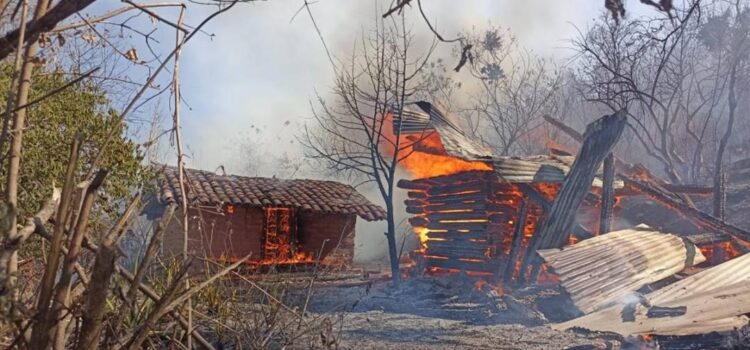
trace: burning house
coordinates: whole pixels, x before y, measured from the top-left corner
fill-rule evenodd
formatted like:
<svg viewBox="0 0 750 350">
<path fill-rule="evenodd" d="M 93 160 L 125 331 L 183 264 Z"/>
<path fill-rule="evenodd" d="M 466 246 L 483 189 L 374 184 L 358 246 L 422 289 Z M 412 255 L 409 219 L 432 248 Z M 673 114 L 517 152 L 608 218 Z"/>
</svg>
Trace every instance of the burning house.
<svg viewBox="0 0 750 350">
<path fill-rule="evenodd" d="M 220 175 L 206 171 L 186 169 L 185 183 L 188 207 L 188 250 L 201 256 L 228 261 L 252 254 L 250 264 L 303 264 L 326 258 L 342 263 L 349 263 L 353 256 L 356 217 L 371 221 L 381 220 L 386 216 L 382 208 L 370 202 L 352 187 L 338 182 L 297 179 L 293 180 L 229 175 Z M 179 206 L 184 202 L 177 169 L 173 167 L 164 167 L 158 170 L 160 174 L 155 209 L 150 210 L 155 217 L 168 205 Z M 171 220 L 163 240 L 163 253 L 168 254 L 178 254 L 183 251 L 184 233 L 181 220 Z"/>
<path fill-rule="evenodd" d="M 546 272 L 546 265 L 533 267 L 528 265 L 529 257 L 536 254 L 530 244 L 551 206 L 575 160 L 574 156 L 558 151 L 545 155 L 522 157 L 496 157 L 465 135 L 438 107 L 426 102 L 418 102 L 404 107 L 400 118 L 394 117 L 393 126 L 404 139 L 412 141 L 412 153 L 401 163 L 414 177 L 409 180 L 401 180 L 397 186 L 407 191 L 406 212 L 413 215 L 408 221 L 419 238 L 420 248 L 411 254 L 419 272 L 462 271 L 472 274 L 491 276 L 496 280 L 525 282 L 529 277 L 558 278 Z M 620 230 L 643 223 L 665 232 L 675 232 L 699 247 L 712 265 L 738 255 L 744 247 L 731 240 L 725 228 L 744 233 L 705 217 L 696 221 L 685 218 L 694 208 L 682 207 L 676 199 L 683 192 L 703 194 L 712 192 L 697 188 L 665 188 L 653 181 L 627 181 L 620 176 L 613 181 L 616 220 L 610 230 Z M 576 213 L 576 222 L 568 237 L 569 245 L 593 237 L 599 230 L 600 208 L 603 195 L 603 178 L 601 168 L 594 179 L 581 207 Z M 648 173 L 638 174 L 643 179 L 650 179 Z M 542 270 L 531 273 L 534 268 Z"/>
</svg>

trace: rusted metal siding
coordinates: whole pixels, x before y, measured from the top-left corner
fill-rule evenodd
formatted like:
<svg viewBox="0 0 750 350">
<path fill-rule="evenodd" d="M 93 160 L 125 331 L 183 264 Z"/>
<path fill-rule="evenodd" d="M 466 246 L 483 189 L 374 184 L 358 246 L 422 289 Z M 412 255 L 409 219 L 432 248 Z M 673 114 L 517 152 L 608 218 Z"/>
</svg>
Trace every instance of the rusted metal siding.
<svg viewBox="0 0 750 350">
<path fill-rule="evenodd" d="M 620 301 L 647 284 L 661 280 L 681 271 L 685 268 L 705 261 L 705 258 L 695 246 L 677 236 L 656 231 L 645 225 L 640 225 L 633 228 L 613 232 L 582 241 L 576 244 L 559 249 L 542 250 L 538 252 L 560 278 L 561 284 L 569 294 L 576 306 L 584 313 L 589 313 Z"/>
</svg>

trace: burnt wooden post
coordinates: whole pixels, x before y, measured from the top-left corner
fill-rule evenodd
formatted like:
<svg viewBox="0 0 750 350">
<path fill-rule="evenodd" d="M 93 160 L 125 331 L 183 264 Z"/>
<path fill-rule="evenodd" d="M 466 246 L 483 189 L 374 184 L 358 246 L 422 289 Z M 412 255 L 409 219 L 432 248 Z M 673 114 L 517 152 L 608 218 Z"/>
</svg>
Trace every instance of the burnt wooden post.
<svg viewBox="0 0 750 350">
<path fill-rule="evenodd" d="M 726 192 L 725 185 L 726 187 L 726 173 L 722 169 L 718 179 L 719 180 L 715 183 L 714 190 L 713 216 L 717 218 L 722 221 L 725 221 L 725 214 Z"/>
<path fill-rule="evenodd" d="M 589 191 L 597 170 L 606 156 L 610 153 L 620 137 L 626 124 L 626 110 L 622 109 L 612 115 L 605 116 L 588 125 L 584 134 L 583 144 L 552 205 L 546 219 L 542 224 L 531 244 L 529 254 L 523 259 L 522 272 L 530 264 L 537 266 L 541 264 L 541 260 L 535 252 L 540 249 L 556 248 L 565 244 L 574 225 L 575 219 L 575 214 Z M 536 279 L 539 270 L 538 266 L 532 274 L 531 281 Z"/>
<path fill-rule="evenodd" d="M 604 160 L 603 167 L 603 182 L 600 223 L 599 230 L 599 234 L 605 234 L 611 231 L 613 222 L 614 200 L 614 195 L 615 165 L 614 156 L 611 152 Z"/>
<path fill-rule="evenodd" d="M 526 198 L 522 198 L 518 214 L 514 232 L 511 244 L 511 249 L 509 253 L 508 258 L 503 271 L 503 282 L 507 283 L 512 280 L 515 269 L 515 263 L 518 258 L 519 253 L 524 234 L 528 213 L 528 201 Z"/>
</svg>

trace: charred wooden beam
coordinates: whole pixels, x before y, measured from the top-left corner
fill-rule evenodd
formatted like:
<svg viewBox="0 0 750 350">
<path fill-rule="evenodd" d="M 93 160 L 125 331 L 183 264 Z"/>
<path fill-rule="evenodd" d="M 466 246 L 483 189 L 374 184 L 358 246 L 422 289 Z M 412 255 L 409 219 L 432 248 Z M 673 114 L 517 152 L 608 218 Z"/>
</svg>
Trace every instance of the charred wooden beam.
<svg viewBox="0 0 750 350">
<path fill-rule="evenodd" d="M 487 222 L 479 223 L 455 222 L 453 223 L 440 222 L 442 223 L 435 223 L 429 222 L 425 227 L 431 230 L 461 230 L 459 229 L 474 231 L 482 231 L 487 229 L 488 224 Z"/>
<path fill-rule="evenodd" d="M 644 169 L 640 166 L 631 164 L 620 159 L 615 156 L 614 159 L 616 168 L 622 173 L 631 176 L 645 177 L 649 180 L 657 184 L 666 190 L 672 192 L 689 206 L 694 207 L 696 206 L 687 194 L 692 194 L 691 190 L 699 190 L 691 186 L 675 185 L 668 184 L 654 176 Z M 576 141 L 583 142 L 583 136 L 575 130 L 556 119 L 548 115 L 542 116 L 546 121 L 559 129 Z M 707 194 L 704 189 L 698 194 Z M 683 189 L 684 191 L 674 191 L 671 189 Z M 669 189 L 670 186 L 675 186 Z"/>
<path fill-rule="evenodd" d="M 460 232 L 456 230 L 450 230 L 448 231 L 429 231 L 427 234 L 428 238 L 432 239 L 436 239 L 456 241 L 483 240 L 488 240 L 488 234 L 484 231 L 478 231 Z"/>
<path fill-rule="evenodd" d="M 450 196 L 434 198 L 436 197 L 430 198 L 430 204 L 455 204 L 462 203 L 469 204 L 466 202 L 483 202 L 487 199 L 487 195 L 483 193 L 472 193 L 470 194 L 465 194 Z"/>
<path fill-rule="evenodd" d="M 426 190 L 430 188 L 430 184 L 424 182 L 414 181 L 413 181 L 402 179 L 397 182 L 397 187 L 404 189 L 411 190 Z"/>
<path fill-rule="evenodd" d="M 487 181 L 473 181 L 448 185 L 440 186 L 434 186 L 429 189 L 425 192 L 431 196 L 449 195 L 451 194 L 469 191 L 486 191 Z"/>
<path fill-rule="evenodd" d="M 404 201 L 404 202 L 406 206 L 417 207 L 422 207 L 426 205 L 427 203 L 422 200 L 410 199 L 408 199 Z"/>
<path fill-rule="evenodd" d="M 717 218 L 722 221 L 725 221 L 726 192 L 726 174 L 723 170 L 719 175 L 714 190 L 713 212 L 713 216 Z"/>
<path fill-rule="evenodd" d="M 518 258 L 524 234 L 527 219 L 528 209 L 528 204 L 526 200 L 523 200 L 520 207 L 511 244 L 511 248 L 505 266 L 504 270 L 502 273 L 504 282 L 507 283 L 512 280 L 515 269 L 515 262 Z"/>
<path fill-rule="evenodd" d="M 467 271 L 474 271 L 491 273 L 497 270 L 497 263 L 488 260 L 482 261 L 470 261 L 454 259 L 437 259 L 426 256 L 423 263 L 428 267 L 434 267 L 450 269 L 455 269 Z"/>
<path fill-rule="evenodd" d="M 538 233 L 533 236 L 522 267 L 530 264 L 539 265 L 541 261 L 536 253 L 536 250 L 560 247 L 568 240 L 567 236 L 574 226 L 575 214 L 589 191 L 597 171 L 603 160 L 612 150 L 622 133 L 626 124 L 627 110 L 623 109 L 614 114 L 605 116 L 588 125 L 584 137 L 583 144 L 551 207 L 546 219 L 540 226 Z"/>
<path fill-rule="evenodd" d="M 458 259 L 487 259 L 486 253 L 487 247 L 485 246 L 476 247 L 464 246 L 452 246 L 438 245 L 436 246 L 428 246 L 426 253 L 426 255 L 433 256 L 440 256 Z"/>
<path fill-rule="evenodd" d="M 413 217 L 408 219 L 408 221 L 412 227 L 425 227 L 429 222 L 426 218 L 420 217 Z"/>
<path fill-rule="evenodd" d="M 614 156 L 611 152 L 604 160 L 603 169 L 603 187 L 602 191 L 600 221 L 599 234 L 605 234 L 611 231 L 612 223 L 613 225 L 614 201 L 614 185 L 615 175 Z"/>
<path fill-rule="evenodd" d="M 487 220 L 488 218 L 486 211 L 471 211 L 469 212 L 456 212 L 442 213 L 436 212 L 428 213 L 426 216 L 427 219 L 432 222 L 437 222 L 441 220 Z"/>
<path fill-rule="evenodd" d="M 430 204 L 423 207 L 425 211 L 429 212 L 449 210 L 483 210 L 487 209 L 486 201 L 482 201 L 471 203 L 465 203 L 462 201 L 454 203 Z"/>
<path fill-rule="evenodd" d="M 744 230 L 731 224 L 724 222 L 713 216 L 676 199 L 672 196 L 650 183 L 646 182 L 624 177 L 625 184 L 634 188 L 658 202 L 675 210 L 688 220 L 697 225 L 709 231 L 723 232 L 731 235 L 746 242 L 750 242 L 750 232 Z"/>
<path fill-rule="evenodd" d="M 722 233 L 717 233 L 708 232 L 704 233 L 695 234 L 684 236 L 684 238 L 697 246 L 711 245 L 719 243 L 723 243 L 732 240 L 731 235 Z"/>
<path fill-rule="evenodd" d="M 421 191 L 411 191 L 407 192 L 407 194 L 408 197 L 414 199 L 424 199 L 428 197 L 428 196 L 425 192 Z"/>
<path fill-rule="evenodd" d="M 663 184 L 662 183 L 662 187 L 668 191 L 675 193 L 691 194 L 698 195 L 706 195 L 713 194 L 715 188 L 711 187 L 687 185 L 665 184 L 667 183 Z"/>
<path fill-rule="evenodd" d="M 551 210 L 552 203 L 548 200 L 539 192 L 533 187 L 526 184 L 519 185 L 522 192 L 536 203 L 537 203 L 542 210 L 545 214 Z M 572 233 L 577 239 L 582 240 L 590 238 L 594 236 L 592 232 L 589 231 L 580 224 L 576 222 L 572 230 Z M 537 231 L 539 228 L 537 226 Z M 536 232 L 533 234 L 536 235 Z"/>
<path fill-rule="evenodd" d="M 407 214 L 413 214 L 417 215 L 425 213 L 425 211 L 424 207 L 412 206 L 407 206 L 405 210 Z"/>
</svg>

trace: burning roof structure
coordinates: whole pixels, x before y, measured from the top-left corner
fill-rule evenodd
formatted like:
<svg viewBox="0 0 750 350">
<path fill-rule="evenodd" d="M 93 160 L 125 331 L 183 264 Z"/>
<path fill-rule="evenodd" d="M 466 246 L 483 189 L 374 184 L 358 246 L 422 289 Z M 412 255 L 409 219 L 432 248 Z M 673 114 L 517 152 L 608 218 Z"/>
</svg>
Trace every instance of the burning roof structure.
<svg viewBox="0 0 750 350">
<path fill-rule="evenodd" d="M 613 156 L 609 157 L 613 175 L 606 175 L 603 168 L 590 167 L 586 183 L 579 184 L 574 191 L 585 192 L 581 206 L 572 206 L 576 219 L 565 245 L 549 249 L 537 249 L 541 227 L 548 223 L 564 186 L 569 182 L 578 161 L 574 156 L 560 153 L 523 157 L 496 157 L 461 131 L 440 108 L 422 101 L 394 113 L 394 130 L 401 130 L 401 137 L 414 142 L 412 150 L 416 160 L 401 162 L 413 178 L 399 181 L 398 186 L 407 191 L 406 211 L 413 216 L 408 220 L 419 238 L 420 246 L 411 255 L 419 272 L 462 272 L 512 284 L 543 281 L 558 282 L 583 316 L 554 326 L 558 329 L 580 328 L 631 335 L 686 335 L 735 329 L 748 324 L 750 285 L 748 272 L 750 233 L 701 211 L 685 195 L 713 194 L 713 189 L 668 184 L 652 175 L 643 167 L 625 163 Z M 602 233 L 603 203 L 615 202 L 613 211 L 620 219 Z M 533 266 L 533 256 L 540 256 L 544 261 Z M 576 140 L 583 141 L 586 135 L 574 135 Z"/>
<path fill-rule="evenodd" d="M 409 105 L 400 113 L 394 113 L 394 129 L 402 131 L 400 135 L 408 140 L 416 140 L 413 151 L 401 164 L 417 178 L 398 182 L 398 187 L 408 190 L 405 210 L 414 216 L 409 221 L 420 238 L 420 249 L 412 254 L 421 269 L 461 270 L 493 275 L 507 279 L 523 278 L 519 263 L 528 253 L 528 246 L 540 219 L 548 209 L 575 159 L 568 155 L 542 155 L 526 157 L 493 157 L 490 151 L 474 142 L 453 123 L 440 107 L 424 102 Z M 578 225 L 570 239 L 577 240 L 592 237 L 591 232 Z M 602 186 L 601 176 L 596 176 L 591 185 L 597 188 Z M 623 188 L 624 182 L 617 180 L 613 186 L 618 189 Z M 426 163 L 423 158 L 439 157 Z"/>
</svg>

